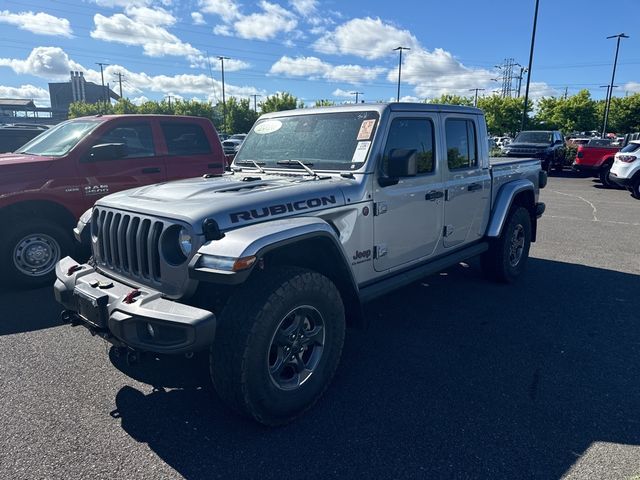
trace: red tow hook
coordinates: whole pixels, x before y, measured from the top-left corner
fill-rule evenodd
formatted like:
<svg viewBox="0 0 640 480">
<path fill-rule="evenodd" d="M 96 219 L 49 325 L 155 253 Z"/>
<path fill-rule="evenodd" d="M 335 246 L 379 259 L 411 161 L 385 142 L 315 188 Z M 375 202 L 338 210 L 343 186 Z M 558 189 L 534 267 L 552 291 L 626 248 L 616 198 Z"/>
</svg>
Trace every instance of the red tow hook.
<svg viewBox="0 0 640 480">
<path fill-rule="evenodd" d="M 68 268 L 67 272 L 67 276 L 71 276 L 72 275 L 76 272 L 82 269 L 82 267 L 81 266 L 76 264 Z"/>
<path fill-rule="evenodd" d="M 138 289 L 134 289 L 126 295 L 123 301 L 124 303 L 129 304 L 133 303 L 136 301 L 136 297 L 140 296 L 142 294 L 141 293 Z"/>
</svg>

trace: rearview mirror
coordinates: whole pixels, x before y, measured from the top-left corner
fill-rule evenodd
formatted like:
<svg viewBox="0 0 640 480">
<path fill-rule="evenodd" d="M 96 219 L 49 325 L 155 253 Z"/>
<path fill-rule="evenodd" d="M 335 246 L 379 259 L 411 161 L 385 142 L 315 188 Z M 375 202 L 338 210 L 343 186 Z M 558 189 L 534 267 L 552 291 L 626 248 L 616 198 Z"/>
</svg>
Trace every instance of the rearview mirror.
<svg viewBox="0 0 640 480">
<path fill-rule="evenodd" d="M 86 158 L 87 163 L 96 161 L 120 159 L 126 157 L 128 153 L 127 146 L 123 143 L 107 143 L 95 145 L 91 148 Z"/>
</svg>

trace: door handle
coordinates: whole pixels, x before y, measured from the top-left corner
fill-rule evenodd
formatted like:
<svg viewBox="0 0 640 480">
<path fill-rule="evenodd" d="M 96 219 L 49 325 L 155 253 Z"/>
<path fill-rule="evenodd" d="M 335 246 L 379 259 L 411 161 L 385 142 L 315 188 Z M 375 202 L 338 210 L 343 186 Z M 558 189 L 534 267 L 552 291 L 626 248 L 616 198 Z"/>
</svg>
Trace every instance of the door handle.
<svg viewBox="0 0 640 480">
<path fill-rule="evenodd" d="M 142 173 L 146 174 L 159 173 L 160 173 L 160 168 L 156 167 L 148 167 L 142 169 Z"/>
<path fill-rule="evenodd" d="M 472 183 L 474 184 L 470 184 L 467 188 L 468 191 L 473 191 L 482 190 L 483 188 L 482 184 L 478 183 Z"/>
<path fill-rule="evenodd" d="M 437 199 L 444 197 L 444 193 L 441 191 L 436 191 L 435 190 L 428 192 L 425 196 L 425 200 L 431 201 L 435 201 Z"/>
</svg>

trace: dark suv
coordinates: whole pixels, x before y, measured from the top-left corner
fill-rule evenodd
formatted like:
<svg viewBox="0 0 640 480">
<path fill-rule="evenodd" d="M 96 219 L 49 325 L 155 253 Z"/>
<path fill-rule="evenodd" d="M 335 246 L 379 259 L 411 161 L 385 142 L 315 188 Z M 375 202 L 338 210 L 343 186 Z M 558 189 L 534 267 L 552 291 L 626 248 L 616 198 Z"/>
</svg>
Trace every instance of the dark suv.
<svg viewBox="0 0 640 480">
<path fill-rule="evenodd" d="M 565 155 L 565 142 L 563 134 L 559 131 L 522 131 L 516 137 L 513 142 L 504 149 L 504 153 L 508 156 L 517 157 L 533 157 L 541 159 L 542 167 L 545 171 L 549 172 L 553 169 L 560 171 L 564 165 Z"/>
</svg>

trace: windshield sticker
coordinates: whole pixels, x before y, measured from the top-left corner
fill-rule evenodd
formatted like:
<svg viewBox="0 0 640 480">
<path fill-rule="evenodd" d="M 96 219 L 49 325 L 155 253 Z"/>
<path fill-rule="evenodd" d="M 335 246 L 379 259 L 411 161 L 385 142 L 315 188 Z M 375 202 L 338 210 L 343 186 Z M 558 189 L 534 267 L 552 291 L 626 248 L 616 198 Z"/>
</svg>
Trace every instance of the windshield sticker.
<svg viewBox="0 0 640 480">
<path fill-rule="evenodd" d="M 369 140 L 371 137 L 376 120 L 374 118 L 369 120 L 364 120 L 361 125 L 357 138 L 358 141 L 365 140 Z"/>
<path fill-rule="evenodd" d="M 354 153 L 352 159 L 352 163 L 356 163 L 365 162 L 366 158 L 369 148 L 371 144 L 371 141 L 360 141 L 357 145 Z"/>
<path fill-rule="evenodd" d="M 254 133 L 261 134 L 260 135 L 273 133 L 279 130 L 282 126 L 282 122 L 277 120 L 267 120 L 257 125 L 254 129 Z"/>
</svg>

